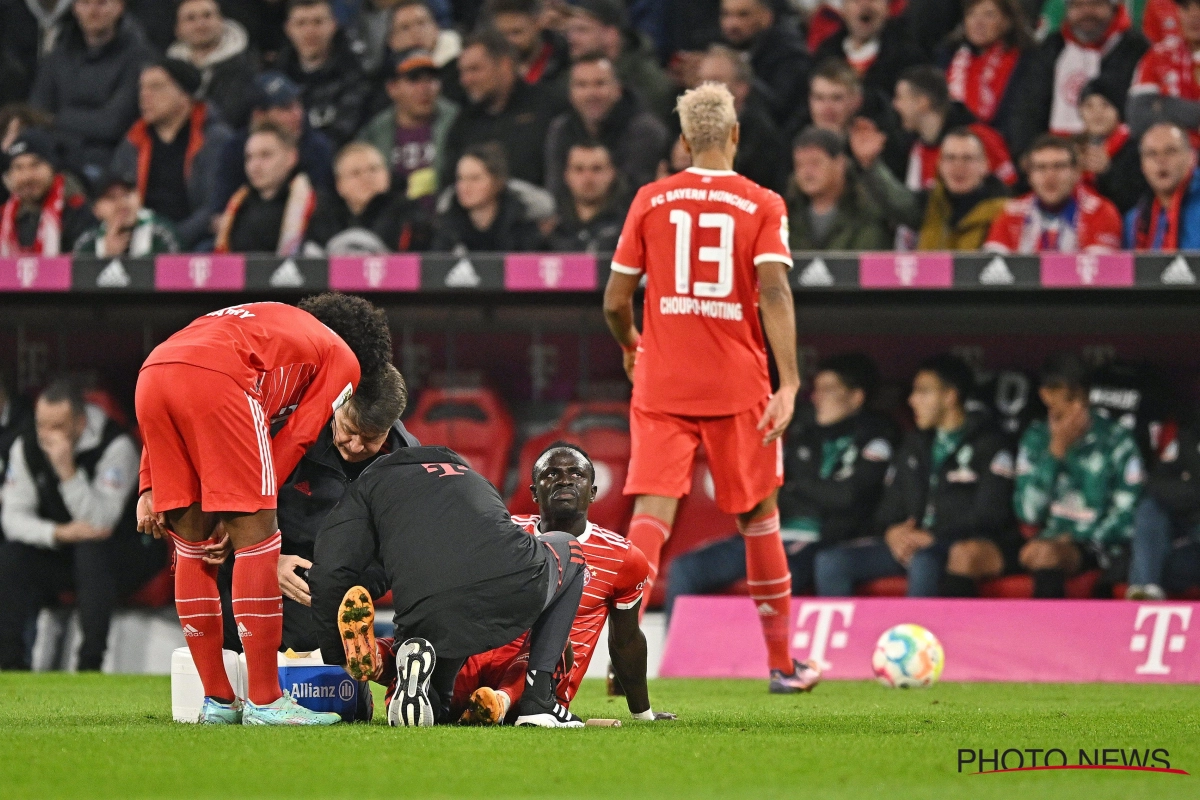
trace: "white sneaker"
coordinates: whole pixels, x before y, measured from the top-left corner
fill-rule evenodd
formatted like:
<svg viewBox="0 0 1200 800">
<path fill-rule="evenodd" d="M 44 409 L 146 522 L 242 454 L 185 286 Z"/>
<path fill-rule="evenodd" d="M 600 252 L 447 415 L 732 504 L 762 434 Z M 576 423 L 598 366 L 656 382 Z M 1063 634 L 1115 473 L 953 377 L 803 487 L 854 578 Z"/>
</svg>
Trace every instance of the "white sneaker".
<svg viewBox="0 0 1200 800">
<path fill-rule="evenodd" d="M 436 654 L 432 645 L 424 639 L 414 638 L 404 642 L 396 651 L 397 688 L 388 707 L 388 722 L 390 726 L 425 727 L 434 725 L 434 711 L 428 695 L 429 682 L 436 665 Z"/>
<path fill-rule="evenodd" d="M 1160 601 L 1166 599 L 1166 595 L 1163 589 L 1159 586 L 1155 584 L 1147 584 L 1143 585 L 1130 585 L 1127 589 L 1125 597 L 1129 600 L 1148 601 Z"/>
</svg>

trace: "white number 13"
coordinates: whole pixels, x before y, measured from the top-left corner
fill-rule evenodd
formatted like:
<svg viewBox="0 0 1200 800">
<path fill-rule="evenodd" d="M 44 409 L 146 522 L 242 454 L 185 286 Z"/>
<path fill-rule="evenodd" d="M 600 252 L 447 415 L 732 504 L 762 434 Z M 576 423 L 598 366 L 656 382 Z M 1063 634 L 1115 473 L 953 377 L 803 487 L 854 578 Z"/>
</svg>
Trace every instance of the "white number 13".
<svg viewBox="0 0 1200 800">
<path fill-rule="evenodd" d="M 718 278 L 716 282 L 691 282 L 691 250 L 693 221 L 691 214 L 681 209 L 670 210 L 669 220 L 675 227 L 675 289 L 678 294 L 709 298 L 724 298 L 732 294 L 734 277 L 733 250 L 734 218 L 724 213 L 700 213 L 698 223 L 700 228 L 714 228 L 720 231 L 719 246 L 706 246 L 699 248 L 698 258 L 702 262 L 716 263 L 718 267 Z"/>
</svg>

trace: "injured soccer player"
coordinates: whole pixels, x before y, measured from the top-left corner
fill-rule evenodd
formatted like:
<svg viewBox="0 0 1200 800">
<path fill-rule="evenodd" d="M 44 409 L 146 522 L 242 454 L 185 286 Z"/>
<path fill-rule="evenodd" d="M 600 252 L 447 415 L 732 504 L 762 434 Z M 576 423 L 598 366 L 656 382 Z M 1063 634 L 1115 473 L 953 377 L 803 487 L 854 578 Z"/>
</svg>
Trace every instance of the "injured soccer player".
<svg viewBox="0 0 1200 800">
<path fill-rule="evenodd" d="M 547 531 L 564 531 L 578 537 L 586 560 L 583 595 L 572 627 L 568 651 L 556 674 L 558 703 L 569 707 L 587 671 L 606 620 L 609 626 L 608 644 L 613 670 L 625 691 L 628 708 L 634 720 L 675 720 L 675 714 L 652 711 L 646 682 L 647 644 L 639 625 L 640 606 L 648 569 L 644 554 L 623 537 L 588 521 L 588 509 L 596 497 L 595 468 L 584 450 L 561 440 L 548 446 L 534 463 L 530 488 L 540 515 L 513 517 L 513 521 L 533 535 Z M 524 675 L 529 653 L 526 635 L 503 647 L 469 658 L 457 677 L 451 714 L 465 724 L 491 725 L 513 720 L 525 686 Z"/>
<path fill-rule="evenodd" d="M 426 726 L 451 722 L 450 705 L 456 677 L 466 658 L 496 648 L 529 631 L 529 660 L 524 676 L 526 688 L 516 707 L 515 724 L 545 727 L 582 727 L 583 722 L 556 701 L 553 676 L 565 650 L 584 587 L 584 555 L 579 541 L 569 533 L 554 531 L 531 536 L 511 520 L 497 490 L 453 451 L 439 447 L 409 447 L 379 459 L 355 481 L 318 534 L 308 581 L 322 654 L 327 663 L 343 663 L 354 679 L 385 681 L 373 631 L 373 604 L 362 584 L 373 562 L 381 562 L 394 598 L 396 634 L 394 649 L 395 687 L 388 705 L 388 722 L 394 726 Z"/>
</svg>

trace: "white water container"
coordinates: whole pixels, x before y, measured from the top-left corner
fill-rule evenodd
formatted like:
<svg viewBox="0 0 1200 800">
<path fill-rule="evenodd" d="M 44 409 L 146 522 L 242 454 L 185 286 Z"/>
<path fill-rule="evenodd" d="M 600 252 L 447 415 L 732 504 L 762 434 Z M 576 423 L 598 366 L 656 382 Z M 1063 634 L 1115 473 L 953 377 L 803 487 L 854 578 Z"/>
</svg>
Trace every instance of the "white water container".
<svg viewBox="0 0 1200 800">
<path fill-rule="evenodd" d="M 177 722 L 190 723 L 197 723 L 204 696 L 203 685 L 194 664 L 189 648 L 185 646 L 173 650 L 171 662 L 171 686 L 173 719 Z M 224 665 L 231 684 L 236 691 L 244 693 L 242 689 L 241 669 L 237 652 L 223 650 Z"/>
</svg>

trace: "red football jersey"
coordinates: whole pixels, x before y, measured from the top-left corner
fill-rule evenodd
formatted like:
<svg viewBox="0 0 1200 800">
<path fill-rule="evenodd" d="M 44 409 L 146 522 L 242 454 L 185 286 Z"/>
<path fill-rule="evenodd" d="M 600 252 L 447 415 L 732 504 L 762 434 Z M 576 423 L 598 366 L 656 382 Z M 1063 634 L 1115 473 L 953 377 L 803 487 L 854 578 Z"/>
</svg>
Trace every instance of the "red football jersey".
<svg viewBox="0 0 1200 800">
<path fill-rule="evenodd" d="M 644 584 L 648 575 L 648 564 L 642 552 L 622 536 L 589 522 L 584 533 L 578 537 L 587 561 L 583 594 L 571 631 L 570 639 L 574 652 L 574 663 L 566 684 L 560 683 L 558 694 L 568 704 L 576 693 L 587 669 L 610 609 L 630 609 L 641 600 Z M 540 515 L 513 516 L 512 520 L 531 534 L 538 533 Z"/>
<path fill-rule="evenodd" d="M 756 266 L 768 261 L 791 265 L 787 212 L 782 197 L 734 172 L 690 169 L 640 188 L 630 209 L 611 265 L 614 271 L 632 275 L 646 274 L 643 334 L 636 363 L 632 402 L 637 407 L 684 416 L 729 416 L 748 410 L 770 394 L 766 347 L 758 312 L 759 290 Z"/>
<path fill-rule="evenodd" d="M 215 311 L 200 317 L 156 347 L 142 365 L 181 363 L 200 367 L 229 376 L 247 392 L 257 398 L 271 424 L 284 423 L 272 439 L 272 454 L 279 486 L 283 484 L 338 407 L 352 395 L 360 378 L 360 367 L 354 354 L 341 338 L 309 313 L 283 303 L 249 303 Z M 148 464 L 143 456 L 142 487 L 149 486 Z"/>
</svg>

